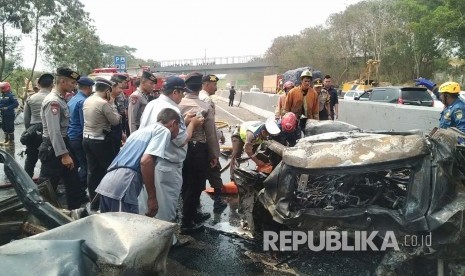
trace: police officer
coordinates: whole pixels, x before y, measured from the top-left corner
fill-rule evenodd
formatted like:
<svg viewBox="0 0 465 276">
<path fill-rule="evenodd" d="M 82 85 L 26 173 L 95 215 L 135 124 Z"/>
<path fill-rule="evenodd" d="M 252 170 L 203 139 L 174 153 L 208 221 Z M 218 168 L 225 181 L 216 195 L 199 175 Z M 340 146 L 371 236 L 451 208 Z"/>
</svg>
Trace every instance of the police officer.
<svg viewBox="0 0 465 276">
<path fill-rule="evenodd" d="M 117 82 L 115 81 L 121 82 L 121 87 L 123 91 L 116 99 L 115 102 L 120 113 L 122 117 L 122 124 L 121 124 L 123 135 L 123 141 L 129 133 L 129 129 L 127 121 L 128 98 L 125 93 L 125 90 L 129 87 L 128 83 L 130 80 L 128 76 L 123 74 L 116 74 L 112 76 L 112 82 Z"/>
<path fill-rule="evenodd" d="M 223 182 L 221 176 L 221 166 L 219 162 L 217 162 L 217 166 L 209 169 L 207 174 L 207 178 L 210 184 L 214 189 L 214 210 L 216 211 L 226 207 L 227 203 L 222 199 L 221 195 L 223 187 Z M 212 110 L 214 115 L 216 115 L 216 108 L 215 104 L 211 98 L 211 95 L 214 95 L 217 90 L 217 83 L 219 79 L 216 75 L 205 75 L 202 80 L 202 89 L 199 93 L 199 99 L 200 99 L 210 105 L 211 110 Z M 215 124 L 215 128 L 217 136 L 217 141 L 224 138 L 222 132 L 217 129 Z"/>
<path fill-rule="evenodd" d="M 455 82 L 446 82 L 439 87 L 439 91 L 441 100 L 445 107 L 441 114 L 439 121 L 439 127 L 445 129 L 450 127 L 454 127 L 458 129 L 463 132 L 465 132 L 465 103 L 459 98 L 459 94 L 461 89 L 459 84 Z"/>
<path fill-rule="evenodd" d="M 140 124 L 140 119 L 145 107 L 148 102 L 148 94 L 152 92 L 154 85 L 158 82 L 155 76 L 149 72 L 144 71 L 141 78 L 140 85 L 136 91 L 130 95 L 129 99 L 128 110 L 128 121 L 130 132 L 131 133 L 138 129 Z"/>
<path fill-rule="evenodd" d="M 263 161 L 257 158 L 255 152 L 259 145 L 263 143 L 270 135 L 275 136 L 279 134 L 281 130 L 279 128 L 276 122 L 274 117 L 270 117 L 266 122 L 256 121 L 248 121 L 241 124 L 238 129 L 233 132 L 231 137 L 232 145 L 232 158 L 230 162 L 230 171 L 231 179 L 234 179 L 234 172 L 236 168 L 237 164 L 236 159 L 241 157 L 243 151 L 244 149 L 249 158 L 258 166 L 262 166 L 266 164 Z"/>
<path fill-rule="evenodd" d="M 70 140 L 70 145 L 75 155 L 78 162 L 79 168 L 79 176 L 81 184 L 83 187 L 87 188 L 87 164 L 86 155 L 82 146 L 83 142 L 83 134 L 84 122 L 83 105 L 85 100 L 90 96 L 92 92 L 92 88 L 95 83 L 92 79 L 86 77 L 82 77 L 77 81 L 78 85 L 78 91 L 76 95 L 68 102 L 68 106 L 70 113 L 70 121 L 68 131 L 68 136 Z"/>
<path fill-rule="evenodd" d="M 125 116 L 124 96 L 123 89 L 126 76 L 122 75 L 113 75 L 110 80 L 114 83 L 112 88 L 111 97 L 115 99 L 115 105 L 118 112 L 121 116 L 120 124 L 111 126 L 111 136 L 113 140 L 113 144 L 115 156 L 119 153 L 122 143 L 122 141 L 126 139 L 126 137 L 124 134 L 124 127 L 123 120 Z"/>
<path fill-rule="evenodd" d="M 26 101 L 24 108 L 24 124 L 26 129 L 21 137 L 21 141 L 26 147 L 26 158 L 24 167 L 29 176 L 32 178 L 35 166 L 38 160 L 39 147 L 42 142 L 42 135 L 43 127 L 40 114 L 42 103 L 46 96 L 49 94 L 53 87 L 54 76 L 50 74 L 46 73 L 39 77 L 38 84 L 40 88 L 38 92 L 29 97 Z"/>
<path fill-rule="evenodd" d="M 98 210 L 99 205 L 99 201 L 96 197 L 95 189 L 98 185 L 104 176 L 106 171 L 116 155 L 114 151 L 113 140 L 111 136 L 111 127 L 120 124 L 121 116 L 118 112 L 115 105 L 115 98 L 111 94 L 114 83 L 103 78 L 95 78 L 95 88 L 96 92 L 85 101 L 83 106 L 84 118 L 83 143 L 83 147 L 86 154 L 88 170 L 87 180 L 89 195 L 92 203 L 91 210 Z M 121 83 L 117 83 L 118 89 L 121 90 Z"/>
<path fill-rule="evenodd" d="M 3 145 L 10 145 L 14 146 L 14 128 L 15 112 L 15 108 L 17 108 L 19 104 L 17 100 L 14 96 L 11 90 L 10 82 L 1 82 L 0 85 L 2 96 L 0 99 L 0 107 L 2 118 L 2 128 L 5 134 Z"/>
<path fill-rule="evenodd" d="M 327 120 L 331 119 L 330 104 L 330 95 L 328 91 L 326 89 L 322 88 L 323 84 L 322 79 L 318 78 L 313 81 L 313 85 L 314 89 L 318 95 L 319 109 L 319 120 Z"/>
<path fill-rule="evenodd" d="M 65 186 L 68 209 L 75 209 L 80 207 L 81 203 L 88 201 L 86 197 L 85 190 L 79 182 L 79 178 L 76 163 L 69 142 L 67 135 L 67 131 L 69 124 L 69 110 L 66 102 L 64 98 L 66 93 L 74 89 L 80 77 L 78 73 L 68 68 L 58 68 L 56 76 L 56 88 L 43 99 L 41 110 L 41 118 L 43 126 L 43 140 L 39 148 L 39 158 L 41 162 L 40 181 L 49 179 L 54 189 L 56 190 L 61 177 Z"/>
<path fill-rule="evenodd" d="M 200 198 L 201 192 L 205 189 L 208 171 L 212 168 L 217 166 L 220 153 L 215 124 L 214 113 L 208 104 L 199 99 L 199 93 L 202 87 L 202 74 L 195 72 L 187 75 L 185 80 L 186 85 L 189 90 L 181 101 L 179 105 L 182 114 L 195 113 L 197 116 L 206 118 L 203 126 L 195 128 L 191 138 L 188 144 L 187 153 L 182 172 L 183 176 L 182 194 L 183 204 L 183 215 L 181 227 L 181 232 L 188 233 L 198 229 L 198 224 L 211 217 L 210 213 L 200 213 L 197 209 L 200 204 Z"/>
</svg>

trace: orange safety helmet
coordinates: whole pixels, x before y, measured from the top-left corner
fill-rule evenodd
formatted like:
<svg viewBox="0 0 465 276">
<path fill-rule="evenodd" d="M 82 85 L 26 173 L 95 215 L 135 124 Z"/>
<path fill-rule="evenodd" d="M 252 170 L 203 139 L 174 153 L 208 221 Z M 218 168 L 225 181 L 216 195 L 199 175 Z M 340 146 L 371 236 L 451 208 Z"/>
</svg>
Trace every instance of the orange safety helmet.
<svg viewBox="0 0 465 276">
<path fill-rule="evenodd" d="M 0 82 L 0 86 L 1 92 L 6 92 L 10 91 L 11 87 L 10 83 L 8 82 Z"/>
<path fill-rule="evenodd" d="M 290 112 L 289 112 L 284 115 L 283 116 L 281 120 L 281 126 L 283 131 L 289 133 L 290 133 L 294 132 L 297 126 L 297 117 L 294 113 Z"/>
</svg>

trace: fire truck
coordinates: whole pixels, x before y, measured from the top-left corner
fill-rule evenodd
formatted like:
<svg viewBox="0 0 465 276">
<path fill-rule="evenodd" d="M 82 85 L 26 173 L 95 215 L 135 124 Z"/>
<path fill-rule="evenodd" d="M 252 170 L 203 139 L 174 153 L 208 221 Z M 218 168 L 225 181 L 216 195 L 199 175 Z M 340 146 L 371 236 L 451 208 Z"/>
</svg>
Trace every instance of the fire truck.
<svg viewBox="0 0 465 276">
<path fill-rule="evenodd" d="M 128 88 L 123 91 L 128 96 L 134 92 L 137 88 L 135 83 L 141 76 L 143 71 L 148 71 L 152 73 L 157 79 L 157 83 L 152 90 L 155 92 L 159 92 L 162 88 L 166 78 L 170 76 L 176 75 L 175 73 L 154 71 L 151 70 L 150 66 L 142 66 L 138 67 L 128 68 L 125 73 L 119 73 L 117 68 L 99 68 L 93 69 L 93 72 L 87 77 L 94 79 L 97 77 L 102 77 L 109 80 L 114 74 L 122 74 L 128 76 L 130 80 L 128 83 Z M 185 75 L 181 75 L 180 77 L 185 78 Z"/>
<path fill-rule="evenodd" d="M 116 74 L 120 74 L 125 75 L 129 77 L 128 86 L 128 88 L 123 90 L 123 91 L 127 97 L 128 96 L 134 92 L 137 88 L 135 84 L 135 83 L 138 78 L 137 76 L 130 75 L 126 73 L 119 73 L 117 68 L 95 68 L 97 69 L 93 69 L 92 73 L 88 75 L 89 78 L 94 79 L 98 77 L 101 77 L 110 80 L 113 75 Z"/>
</svg>

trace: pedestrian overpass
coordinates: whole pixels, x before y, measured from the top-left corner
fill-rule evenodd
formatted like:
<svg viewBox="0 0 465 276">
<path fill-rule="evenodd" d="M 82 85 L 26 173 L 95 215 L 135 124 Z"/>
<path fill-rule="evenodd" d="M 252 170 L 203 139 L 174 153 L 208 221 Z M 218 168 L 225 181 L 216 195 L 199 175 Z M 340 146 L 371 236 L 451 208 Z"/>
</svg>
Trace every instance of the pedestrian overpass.
<svg viewBox="0 0 465 276">
<path fill-rule="evenodd" d="M 160 61 L 158 65 L 154 68 L 152 68 L 152 72 L 171 72 L 181 74 L 187 74 L 196 71 L 205 74 L 228 74 L 251 73 L 265 73 L 265 69 L 277 67 L 268 62 L 261 56 L 234 56 L 230 57 L 224 57 L 202 58 L 190 59 L 168 60 Z"/>
</svg>

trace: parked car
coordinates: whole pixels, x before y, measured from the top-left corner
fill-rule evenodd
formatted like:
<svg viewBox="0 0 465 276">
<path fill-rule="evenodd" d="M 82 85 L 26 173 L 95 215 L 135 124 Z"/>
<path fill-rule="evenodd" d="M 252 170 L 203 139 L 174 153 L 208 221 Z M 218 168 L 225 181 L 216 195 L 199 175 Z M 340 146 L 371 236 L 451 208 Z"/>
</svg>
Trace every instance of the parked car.
<svg viewBox="0 0 465 276">
<path fill-rule="evenodd" d="M 344 95 L 343 99 L 346 100 L 354 100 L 355 97 L 360 97 L 364 92 L 365 91 L 357 90 L 350 90 L 348 91 L 347 91 Z"/>
<path fill-rule="evenodd" d="M 430 106 L 434 106 L 434 100 L 428 92 L 426 88 L 420 87 L 409 87 L 394 86 L 390 87 L 378 87 L 371 89 L 371 94 L 367 91 L 359 97 L 356 97 L 355 100 L 359 100 L 363 97 L 366 97 L 365 93 L 369 93 L 369 101 L 388 103 L 400 104 L 407 105 Z"/>
</svg>

